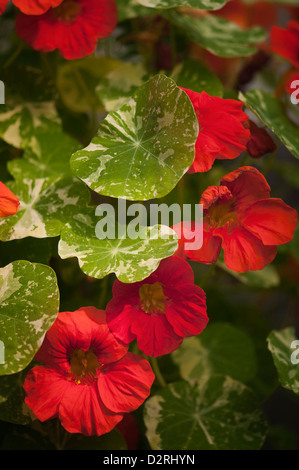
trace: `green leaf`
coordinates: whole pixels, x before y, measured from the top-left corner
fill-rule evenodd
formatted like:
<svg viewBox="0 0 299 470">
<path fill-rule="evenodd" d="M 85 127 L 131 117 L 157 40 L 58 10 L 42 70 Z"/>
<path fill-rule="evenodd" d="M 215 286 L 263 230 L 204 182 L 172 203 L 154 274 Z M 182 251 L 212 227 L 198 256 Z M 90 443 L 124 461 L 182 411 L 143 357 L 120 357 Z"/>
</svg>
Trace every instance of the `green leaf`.
<svg viewBox="0 0 299 470">
<path fill-rule="evenodd" d="M 121 225 L 116 224 L 116 234 L 124 234 L 118 238 L 112 239 L 99 239 L 96 235 L 96 225 L 98 221 L 91 210 L 85 209 L 84 213 L 77 215 L 64 226 L 61 233 L 61 238 L 58 248 L 59 255 L 63 259 L 74 257 L 78 258 L 79 265 L 83 272 L 89 276 L 100 279 L 111 273 L 115 273 L 119 280 L 127 283 L 140 281 L 149 276 L 158 266 L 161 259 L 171 256 L 177 248 L 177 237 L 174 231 L 164 226 L 142 227 L 140 237 L 134 240 L 127 238 L 125 233 L 126 227 Z"/>
<path fill-rule="evenodd" d="M 15 261 L 0 270 L 0 337 L 4 344 L 5 360 L 0 366 L 0 375 L 13 374 L 22 370 L 28 365 L 41 345 L 45 334 L 55 320 L 59 307 L 59 292 L 54 271 L 48 266 L 26 261 Z"/>
<path fill-rule="evenodd" d="M 171 75 L 171 78 L 176 82 L 178 86 L 185 88 L 190 89 L 198 93 L 204 91 L 209 94 L 213 96 L 222 96 L 223 92 L 223 88 L 220 80 L 213 74 L 209 70 L 203 63 L 196 60 L 191 59 L 187 59 L 187 60 L 176 66 Z"/>
<path fill-rule="evenodd" d="M 275 366 L 276 367 L 281 385 L 299 395 L 299 340 L 296 339 L 295 334 L 295 330 L 292 326 L 279 331 L 272 331 L 267 338 L 268 348 L 272 355 Z"/>
<path fill-rule="evenodd" d="M 25 150 L 22 158 L 10 161 L 7 166 L 10 173 L 17 179 L 44 178 L 50 176 L 72 175 L 69 163 L 70 155 L 81 147 L 77 141 L 64 132 L 58 124 L 50 121 L 48 127 L 40 127 L 35 130 L 35 151 L 29 148 Z"/>
<path fill-rule="evenodd" d="M 139 0 L 116 0 L 116 1 L 118 8 L 118 20 L 119 22 L 123 21 L 127 19 L 138 17 L 146 16 L 156 13 L 151 10 L 142 6 L 138 1 Z"/>
<path fill-rule="evenodd" d="M 23 387 L 23 383 L 30 367 L 18 373 L 9 375 L 0 376 L 0 420 L 20 425 L 27 425 L 34 419 L 36 419 L 28 406 L 24 403 L 25 393 Z"/>
<path fill-rule="evenodd" d="M 251 287 L 266 288 L 270 288 L 277 287 L 280 283 L 280 278 L 278 273 L 274 266 L 270 265 L 266 266 L 263 270 L 243 273 L 238 273 L 228 268 L 223 261 L 217 261 L 217 265 L 236 279 L 242 283 Z"/>
<path fill-rule="evenodd" d="M 288 118 L 284 112 L 281 102 L 270 93 L 259 90 L 251 90 L 244 95 L 240 93 L 239 97 L 246 105 L 281 141 L 292 154 L 297 158 L 299 158 L 299 136 L 298 127 Z"/>
<path fill-rule="evenodd" d="M 265 33 L 263 29 L 259 27 L 254 27 L 247 30 L 240 29 L 236 24 L 219 17 L 208 15 L 201 18 L 193 18 L 186 15 L 181 15 L 173 11 L 171 18 L 173 24 L 182 29 L 191 40 L 218 56 L 225 57 L 242 57 L 254 54 L 258 50 L 253 46 L 261 42 L 265 37 Z"/>
<path fill-rule="evenodd" d="M 262 412 L 258 409 L 257 400 L 252 391 L 244 385 L 228 377 L 214 375 L 208 379 L 192 386 L 186 382 L 176 382 L 164 388 L 146 402 L 144 419 L 147 429 L 146 435 L 153 450 L 253 450 L 258 449 L 262 446 L 266 432 L 266 424 Z"/>
<path fill-rule="evenodd" d="M 80 113 L 87 112 L 91 110 L 102 110 L 103 107 L 95 92 L 96 87 L 103 77 L 120 64 L 118 60 L 111 58 L 90 56 L 83 59 L 64 63 L 58 69 L 56 83 L 59 94 L 65 106 L 72 111 Z"/>
<path fill-rule="evenodd" d="M 174 81 L 162 75 L 157 75 L 139 88 L 133 98 L 123 106 L 119 111 L 110 113 L 101 124 L 97 135 L 86 148 L 75 153 L 71 159 L 71 167 L 75 175 L 82 179 L 90 188 L 101 194 L 133 200 L 146 200 L 166 195 L 173 189 L 184 174 L 190 167 L 194 159 L 194 148 L 198 132 L 198 122 L 191 102 L 187 95 L 177 87 Z"/>
<path fill-rule="evenodd" d="M 74 178 L 68 178 L 50 177 L 45 178 L 17 180 L 12 182 L 8 182 L 7 185 L 20 200 L 20 207 L 18 211 L 15 215 L 5 218 L 0 219 L 0 240 L 5 241 L 20 239 L 27 237 L 43 238 L 48 237 L 55 237 L 59 235 L 62 225 L 80 211 L 80 207 L 85 207 L 87 199 L 89 201 L 89 194 L 86 186 Z"/>
<path fill-rule="evenodd" d="M 103 78 L 96 89 L 97 95 L 103 104 L 108 112 L 119 110 L 131 97 L 138 87 L 142 85 L 148 79 L 148 74 L 143 64 L 139 63 L 122 63 Z"/>
<path fill-rule="evenodd" d="M 255 376 L 257 368 L 257 361 L 254 344 L 249 336 L 242 330 L 224 322 L 215 322 L 210 325 L 198 336 L 185 339 L 181 346 L 172 355 L 175 363 L 179 366 L 181 375 L 185 380 L 190 381 L 199 380 L 203 377 L 209 376 L 215 373 L 229 376 L 244 383 L 249 381 Z"/>
<path fill-rule="evenodd" d="M 228 0 L 138 0 L 139 3 L 147 7 L 156 8 L 166 9 L 175 8 L 181 6 L 186 6 L 204 10 L 217 10 L 221 8 Z"/>
<path fill-rule="evenodd" d="M 28 102 L 11 108 L 10 109 L 7 105 L 4 112 L 0 113 L 0 138 L 15 147 L 24 149 L 29 147 L 37 153 L 39 148 L 38 143 L 35 137 L 35 133 L 40 129 L 47 128 L 54 121 L 60 124 L 60 119 L 58 116 L 55 106 L 53 102 L 32 103 Z"/>
</svg>

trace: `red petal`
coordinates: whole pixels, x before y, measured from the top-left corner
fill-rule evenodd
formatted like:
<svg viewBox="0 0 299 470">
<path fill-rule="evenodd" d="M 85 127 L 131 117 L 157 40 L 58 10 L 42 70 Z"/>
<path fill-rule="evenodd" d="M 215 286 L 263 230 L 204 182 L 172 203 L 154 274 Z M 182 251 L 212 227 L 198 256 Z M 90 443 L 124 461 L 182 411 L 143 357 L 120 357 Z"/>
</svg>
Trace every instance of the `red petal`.
<svg viewBox="0 0 299 470">
<path fill-rule="evenodd" d="M 4 13 L 6 9 L 7 5 L 9 1 L 10 0 L 0 0 L 0 15 Z"/>
<path fill-rule="evenodd" d="M 52 10 L 49 10 L 41 16 L 29 16 L 21 13 L 16 19 L 15 29 L 18 35 L 33 48 L 45 52 L 49 52 L 58 49 L 61 55 L 68 60 L 81 58 L 93 53 L 99 38 L 104 38 L 110 35 L 113 31 L 117 23 L 117 7 L 114 0 L 81 0 L 81 11 L 75 19 L 69 23 L 53 18 Z"/>
<path fill-rule="evenodd" d="M 264 245 L 279 245 L 287 243 L 292 240 L 298 219 L 296 210 L 287 205 L 281 199 L 271 198 L 270 199 L 262 200 L 255 203 L 251 206 L 247 208 L 242 217 L 242 226 L 261 239 Z"/>
<path fill-rule="evenodd" d="M 8 187 L 1 182 L 0 183 L 0 217 L 7 217 L 13 215 L 18 211 L 20 204 L 19 200 L 12 192 Z"/>
<path fill-rule="evenodd" d="M 267 246 L 263 245 L 262 241 L 244 228 L 240 227 L 237 227 L 229 234 L 223 230 L 219 230 L 219 235 L 223 239 L 222 244 L 224 252 L 224 261 L 228 268 L 239 273 L 246 272 L 249 270 L 254 271 L 263 269 L 264 267 L 272 262 L 276 255 L 276 246 Z"/>
<path fill-rule="evenodd" d="M 214 232 L 209 227 L 207 224 L 204 224 L 203 233 L 203 242 L 202 246 L 199 250 L 187 251 L 186 253 L 187 257 L 191 260 L 200 262 L 206 264 L 211 264 L 217 261 L 221 250 L 222 242 L 221 238 L 218 236 L 214 236 Z"/>
<path fill-rule="evenodd" d="M 295 67 L 299 68 L 299 25 L 296 21 L 292 21 L 287 24 L 287 29 L 280 27 L 276 26 L 276 25 L 271 28 L 270 38 L 271 44 L 271 49 L 275 52 L 291 62 Z"/>
<path fill-rule="evenodd" d="M 41 348 L 36 355 L 36 360 L 42 361 L 47 365 L 58 367 L 64 371 L 68 371 L 70 366 L 68 360 L 70 352 L 77 348 L 86 351 L 91 347 L 95 352 L 100 362 L 103 363 L 113 362 L 124 356 L 128 349 L 122 345 L 114 338 L 107 325 L 105 312 L 92 307 L 84 307 L 74 312 L 60 312 L 55 322 L 47 333 Z"/>
<path fill-rule="evenodd" d="M 134 410 L 138 408 L 150 394 L 150 390 L 155 377 L 148 361 L 137 355 L 128 352 L 121 360 L 114 364 L 107 366 L 104 373 L 100 375 L 97 382 L 100 395 L 104 403 L 108 409 L 116 413 L 121 412 L 126 413 Z"/>
<path fill-rule="evenodd" d="M 100 395 L 98 391 L 97 382 L 89 386 L 80 384 L 70 383 L 69 387 L 62 399 L 59 409 L 59 418 L 63 427 L 70 433 L 81 433 L 87 436 L 100 435 L 110 432 L 121 420 L 124 416 L 120 413 L 114 413 L 107 409 L 102 402 Z"/>
<path fill-rule="evenodd" d="M 40 15 L 44 13 L 52 7 L 55 7 L 62 3 L 63 0 L 42 0 L 42 2 L 39 0 L 13 0 L 13 2 L 21 11 L 27 15 Z"/>
<path fill-rule="evenodd" d="M 41 422 L 58 416 L 58 412 L 61 399 L 66 392 L 69 386 L 69 384 L 63 375 L 54 369 L 47 368 L 43 366 L 37 366 L 30 370 L 25 379 L 23 386 L 26 394 L 25 401 L 34 414 Z"/>
<path fill-rule="evenodd" d="M 172 296 L 173 299 L 171 305 L 167 306 L 165 314 L 167 319 L 172 326 L 177 335 L 183 337 L 194 336 L 200 334 L 207 325 L 209 320 L 207 315 L 206 300 L 204 291 L 198 286 L 181 285 L 180 288 L 180 293 L 176 292 Z"/>
<path fill-rule="evenodd" d="M 231 192 L 235 200 L 235 208 L 240 215 L 248 206 L 261 199 L 265 199 L 270 197 L 270 188 L 264 176 L 254 167 L 244 166 L 224 176 L 221 180 L 221 184 L 227 187 Z"/>
</svg>

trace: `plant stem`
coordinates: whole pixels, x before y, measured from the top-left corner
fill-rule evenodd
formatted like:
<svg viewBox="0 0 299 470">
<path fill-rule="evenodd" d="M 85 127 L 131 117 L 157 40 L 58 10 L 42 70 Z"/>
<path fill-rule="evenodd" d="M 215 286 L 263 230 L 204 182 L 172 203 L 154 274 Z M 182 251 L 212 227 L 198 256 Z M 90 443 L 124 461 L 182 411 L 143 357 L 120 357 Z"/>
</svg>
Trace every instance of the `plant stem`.
<svg viewBox="0 0 299 470">
<path fill-rule="evenodd" d="M 164 378 L 162 374 L 158 365 L 157 359 L 153 357 L 150 357 L 149 359 L 151 364 L 157 380 L 160 386 L 164 388 L 165 387 L 167 386 L 167 383 Z"/>
<path fill-rule="evenodd" d="M 24 48 L 24 44 L 25 43 L 21 42 L 18 47 L 17 47 L 15 51 L 8 59 L 5 63 L 2 68 L 4 69 L 10 66 L 16 59 Z"/>
<path fill-rule="evenodd" d="M 211 264 L 206 274 L 205 275 L 202 279 L 200 285 L 201 288 L 205 288 L 204 287 L 207 283 L 210 278 L 214 273 L 216 265 L 216 261 L 215 263 Z"/>
</svg>

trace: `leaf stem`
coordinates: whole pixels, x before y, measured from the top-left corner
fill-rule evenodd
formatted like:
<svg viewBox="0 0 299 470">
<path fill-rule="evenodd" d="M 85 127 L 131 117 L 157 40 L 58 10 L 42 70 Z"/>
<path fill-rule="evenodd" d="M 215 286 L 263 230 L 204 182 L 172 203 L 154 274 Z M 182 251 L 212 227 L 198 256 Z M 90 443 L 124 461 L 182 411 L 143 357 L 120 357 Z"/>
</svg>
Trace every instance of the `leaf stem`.
<svg viewBox="0 0 299 470">
<path fill-rule="evenodd" d="M 167 383 L 164 378 L 160 370 L 157 359 L 154 357 L 149 357 L 149 360 L 151 364 L 157 380 L 160 386 L 164 388 L 165 387 L 167 386 Z"/>
</svg>

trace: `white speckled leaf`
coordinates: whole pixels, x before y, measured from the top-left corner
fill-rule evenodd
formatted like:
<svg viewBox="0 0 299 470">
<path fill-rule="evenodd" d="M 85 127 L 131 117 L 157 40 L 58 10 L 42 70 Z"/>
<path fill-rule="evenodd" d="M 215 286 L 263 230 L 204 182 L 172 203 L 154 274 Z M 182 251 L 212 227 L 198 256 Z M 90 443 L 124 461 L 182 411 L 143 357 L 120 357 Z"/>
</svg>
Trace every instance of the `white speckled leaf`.
<svg viewBox="0 0 299 470">
<path fill-rule="evenodd" d="M 148 79 L 148 74 L 143 64 L 139 63 L 123 63 L 110 72 L 104 77 L 96 88 L 97 96 L 104 105 L 106 110 L 109 112 L 119 110 L 131 97 L 138 87 L 142 85 Z"/>
<path fill-rule="evenodd" d="M 258 117 L 275 134 L 292 154 L 297 158 L 299 158 L 299 129 L 286 115 L 281 104 L 278 99 L 271 94 L 260 90 L 251 90 L 244 95 L 240 93 L 239 97 Z"/>
<path fill-rule="evenodd" d="M 147 7 L 156 8 L 166 9 L 175 8 L 181 6 L 186 6 L 200 9 L 205 10 L 216 10 L 221 8 L 228 0 L 138 0 L 139 3 Z"/>
<path fill-rule="evenodd" d="M 49 124 L 53 121 L 60 123 L 60 119 L 58 116 L 55 106 L 53 102 L 32 103 L 28 102 L 14 107 L 11 107 L 6 106 L 3 112 L 0 112 L 0 137 L 9 144 L 17 148 L 23 149 L 29 147 L 38 153 L 38 144 L 35 137 L 35 132 L 39 129 L 47 128 Z"/>
<path fill-rule="evenodd" d="M 145 200 L 164 196 L 170 192 L 190 167 L 194 159 L 195 144 L 198 133 L 198 122 L 191 102 L 186 94 L 176 86 L 175 82 L 163 75 L 157 75 L 139 88 L 134 95 L 119 111 L 110 113 L 101 124 L 98 133 L 86 148 L 75 153 L 71 159 L 71 167 L 75 175 L 82 179 L 90 188 L 101 194 L 132 200 Z"/>
<path fill-rule="evenodd" d="M 48 266 L 26 261 L 15 261 L 0 270 L 0 338 L 5 348 L 5 359 L 4 364 L 0 364 L 0 375 L 12 374 L 21 371 L 30 363 L 41 344 L 46 331 L 50 328 L 55 319 L 59 309 L 59 292 L 54 271 Z"/>
<path fill-rule="evenodd" d="M 245 383 L 250 381 L 255 376 L 257 369 L 257 362 L 254 344 L 251 339 L 243 330 L 225 322 L 215 322 L 210 325 L 198 336 L 185 339 L 181 346 L 172 354 L 174 362 L 179 366 L 181 377 L 188 381 L 200 380 L 204 377 L 214 374 L 219 374 L 228 375 L 234 379 Z"/>
<path fill-rule="evenodd" d="M 17 179 L 44 178 L 50 176 L 72 175 L 69 163 L 69 160 L 72 154 L 81 147 L 77 141 L 64 132 L 62 130 L 60 125 L 54 122 L 50 122 L 46 127 L 38 127 L 35 131 L 34 135 L 36 144 L 34 152 L 31 148 L 25 149 L 22 158 L 9 161 L 7 166 L 10 173 Z"/>
<path fill-rule="evenodd" d="M 86 203 L 89 199 L 89 193 L 87 187 L 73 177 L 49 177 L 47 178 L 17 180 L 6 184 L 20 200 L 20 207 L 18 211 L 15 215 L 5 218 L 0 219 L 0 240 L 5 241 L 20 239 L 27 237 L 43 238 L 59 236 L 62 225 L 80 211 L 80 207 L 85 207 Z"/>
<path fill-rule="evenodd" d="M 247 30 L 240 29 L 236 24 L 219 17 L 208 15 L 201 18 L 193 18 L 186 15 L 181 15 L 173 11 L 172 18 L 172 22 L 178 27 L 184 30 L 185 34 L 193 41 L 200 45 L 214 54 L 223 57 L 241 57 L 254 54 L 257 50 L 254 46 L 260 42 L 265 38 L 265 31 L 259 27 L 254 27 Z"/>
<path fill-rule="evenodd" d="M 107 57 L 97 57 L 90 55 L 82 59 L 63 62 L 58 68 L 57 72 L 56 85 L 61 99 L 66 107 L 72 111 L 78 113 L 88 113 L 92 110 L 100 112 L 103 112 L 103 105 L 96 96 L 95 89 L 100 80 L 108 73 L 122 63 L 115 59 Z"/>
<path fill-rule="evenodd" d="M 148 9 L 141 5 L 138 0 L 116 0 L 116 1 L 118 8 L 118 21 L 120 22 L 127 19 L 137 17 L 147 16 L 153 14 L 155 14 L 155 11 Z"/>
<path fill-rule="evenodd" d="M 213 96 L 222 96 L 223 92 L 223 87 L 220 80 L 212 73 L 209 70 L 203 63 L 196 60 L 191 59 L 187 59 L 187 60 L 177 65 L 173 71 L 170 77 L 180 86 L 184 88 L 190 89 L 198 93 L 204 91 L 209 94 Z"/>
<path fill-rule="evenodd" d="M 296 344 L 292 343 L 296 341 L 295 330 L 292 326 L 279 331 L 272 331 L 267 338 L 268 346 L 273 358 L 274 363 L 276 367 L 281 385 L 286 388 L 291 390 L 297 394 L 299 394 L 299 342 Z M 292 355 L 293 357 L 293 363 L 292 360 Z"/>
<path fill-rule="evenodd" d="M 147 429 L 146 435 L 153 450 L 253 450 L 258 449 L 262 446 L 266 433 L 266 425 L 264 417 L 258 406 L 257 400 L 251 389 L 227 376 L 215 375 L 192 386 L 187 382 L 176 382 L 164 388 L 146 402 L 144 412 L 144 418 Z"/>
<path fill-rule="evenodd" d="M 79 214 L 62 229 L 60 243 L 59 241 L 58 251 L 61 258 L 77 257 L 80 267 L 84 273 L 92 277 L 100 279 L 111 273 L 115 273 L 119 280 L 126 283 L 141 281 L 150 275 L 158 266 L 161 259 L 171 256 L 177 248 L 177 236 L 170 228 L 163 226 L 144 227 L 144 239 L 139 238 L 132 240 L 123 235 L 123 238 L 109 239 L 105 239 L 101 240 L 96 237 L 96 225 L 99 219 L 95 217 L 94 212 L 85 210 L 83 214 Z"/>
</svg>

